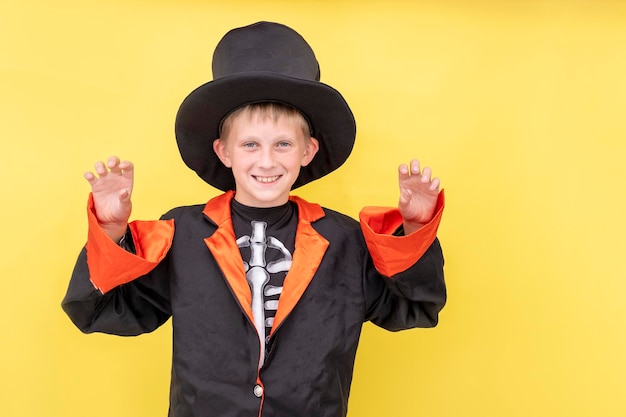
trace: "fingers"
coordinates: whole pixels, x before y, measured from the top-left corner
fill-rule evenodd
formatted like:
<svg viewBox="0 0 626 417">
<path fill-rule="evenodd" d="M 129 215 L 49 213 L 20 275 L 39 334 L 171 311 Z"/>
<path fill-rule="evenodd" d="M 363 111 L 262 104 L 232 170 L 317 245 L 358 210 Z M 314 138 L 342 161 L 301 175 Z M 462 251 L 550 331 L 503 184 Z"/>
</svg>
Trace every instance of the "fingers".
<svg viewBox="0 0 626 417">
<path fill-rule="evenodd" d="M 430 167 L 424 167 L 422 170 L 419 160 L 414 159 L 408 164 L 402 164 L 398 167 L 399 177 L 400 181 L 406 180 L 413 177 L 419 177 L 419 181 L 424 184 L 429 184 L 429 190 L 437 190 L 440 185 L 440 180 L 436 177 L 432 178 L 432 171 Z"/>
<path fill-rule="evenodd" d="M 429 189 L 434 191 L 439 189 L 440 185 L 440 179 L 436 177 L 432 180 L 432 181 L 430 185 Z"/>
<path fill-rule="evenodd" d="M 119 200 L 123 202 L 127 202 L 130 201 L 131 197 L 131 192 L 129 189 L 125 189 L 121 191 L 119 195 Z"/>
<path fill-rule="evenodd" d="M 89 171 L 84 173 L 84 178 L 88 181 L 90 185 L 92 185 L 97 181 L 97 177 L 91 172 L 90 173 Z"/>
<path fill-rule="evenodd" d="M 401 164 L 398 169 L 401 178 L 407 178 L 415 176 L 421 176 L 421 180 L 424 182 L 429 182 L 432 174 L 430 167 L 425 167 L 422 172 L 419 160 L 413 159 L 410 163 L 410 168 L 405 164 Z"/>
<path fill-rule="evenodd" d="M 419 160 L 413 159 L 410 163 L 411 171 L 411 175 L 419 175 L 420 173 L 420 164 Z M 428 170 L 430 169 L 428 168 L 427 168 Z"/>
<path fill-rule="evenodd" d="M 94 165 L 94 169 L 95 173 L 90 171 L 84 173 L 84 178 L 88 181 L 90 185 L 94 185 L 100 178 L 104 178 L 110 174 L 117 175 L 122 175 L 126 177 L 132 176 L 133 166 L 132 162 L 128 161 L 122 161 L 116 156 L 112 156 L 107 159 L 106 164 L 101 161 L 97 161 Z"/>
<path fill-rule="evenodd" d="M 116 156 L 110 156 L 107 160 L 106 164 L 111 173 L 117 174 L 121 173 L 121 170 L 119 166 L 120 165 L 120 161 L 118 157 Z"/>
</svg>

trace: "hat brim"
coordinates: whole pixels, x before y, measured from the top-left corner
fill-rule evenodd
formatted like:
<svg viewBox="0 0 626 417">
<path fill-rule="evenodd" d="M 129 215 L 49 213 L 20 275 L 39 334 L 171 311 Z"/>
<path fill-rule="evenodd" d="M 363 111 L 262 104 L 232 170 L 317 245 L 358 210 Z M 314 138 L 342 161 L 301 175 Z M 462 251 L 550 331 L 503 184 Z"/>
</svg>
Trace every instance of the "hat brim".
<svg viewBox="0 0 626 417">
<path fill-rule="evenodd" d="M 340 93 L 331 87 L 318 81 L 311 81 L 270 73 L 238 73 L 211 81 L 192 91 L 182 103 L 177 114 L 175 126 L 176 139 L 181 156 L 186 165 L 193 170 L 207 183 L 223 191 L 235 190 L 235 182 L 231 170 L 223 165 L 213 150 L 213 141 L 219 137 L 219 127 L 223 118 L 233 110 L 246 104 L 265 101 L 274 101 L 288 104 L 300 110 L 311 124 L 312 134 L 319 142 L 319 151 L 311 163 L 301 169 L 299 176 L 292 187 L 294 189 L 328 174 L 342 165 L 351 153 L 356 135 L 356 126 L 354 116 L 347 103 Z"/>
</svg>

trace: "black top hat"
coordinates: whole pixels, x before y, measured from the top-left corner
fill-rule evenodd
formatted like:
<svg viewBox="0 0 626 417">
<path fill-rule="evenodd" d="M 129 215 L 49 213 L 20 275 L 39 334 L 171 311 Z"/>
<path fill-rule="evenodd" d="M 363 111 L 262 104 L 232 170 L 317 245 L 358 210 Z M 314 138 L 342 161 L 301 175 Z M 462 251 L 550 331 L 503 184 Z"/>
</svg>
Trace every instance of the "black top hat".
<svg viewBox="0 0 626 417">
<path fill-rule="evenodd" d="M 195 89 L 182 103 L 176 118 L 175 132 L 180 153 L 185 163 L 209 184 L 223 191 L 235 189 L 234 178 L 231 171 L 222 164 L 213 150 L 212 142 L 219 137 L 220 123 L 230 112 L 246 104 L 267 101 L 273 101 L 290 105 L 301 111 L 311 126 L 312 136 L 319 140 L 320 150 L 308 166 L 302 168 L 299 176 L 292 188 L 296 188 L 326 175 L 341 166 L 349 156 L 354 144 L 356 129 L 354 117 L 347 103 L 338 91 L 319 81 L 320 73 L 319 66 L 312 49 L 300 35 L 289 27 L 276 23 L 260 22 L 248 26 L 231 30 L 218 43 L 213 56 L 213 80 Z"/>
</svg>

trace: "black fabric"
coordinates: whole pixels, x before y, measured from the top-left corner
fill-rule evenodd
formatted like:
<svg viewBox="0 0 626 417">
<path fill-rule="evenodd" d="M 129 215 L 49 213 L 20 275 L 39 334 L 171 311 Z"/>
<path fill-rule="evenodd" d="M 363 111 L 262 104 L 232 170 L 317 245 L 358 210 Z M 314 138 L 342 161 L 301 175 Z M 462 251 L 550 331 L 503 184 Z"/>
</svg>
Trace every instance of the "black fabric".
<svg viewBox="0 0 626 417">
<path fill-rule="evenodd" d="M 174 209 L 163 218 L 175 220 L 176 230 L 172 246 L 166 258 L 150 273 L 103 295 L 91 285 L 84 250 L 77 263 L 62 307 L 82 331 L 132 335 L 154 331 L 171 316 L 174 332 L 169 417 L 286 417 L 346 417 L 355 356 L 363 322 L 368 320 L 389 330 L 434 326 L 446 299 L 443 271 L 443 258 L 438 241 L 434 242 L 422 258 L 405 272 L 389 278 L 381 276 L 373 266 L 358 223 L 351 218 L 329 210 L 313 226 L 330 244 L 312 280 L 296 306 L 273 335 L 263 367 L 258 370 L 259 342 L 255 328 L 242 311 L 216 261 L 216 256 L 239 256 L 231 253 L 211 253 L 203 240 L 215 232 L 217 226 L 202 214 L 203 205 Z M 263 398 L 256 397 L 253 392 L 258 377 L 264 384 Z"/>
<path fill-rule="evenodd" d="M 297 207 L 295 203 L 289 202 L 279 207 L 261 208 L 246 206 L 238 203 L 234 198 L 231 203 L 232 218 L 235 235 L 237 240 L 249 240 L 260 228 L 255 228 L 254 223 L 260 223 L 265 227 L 261 228 L 264 235 L 261 243 L 264 247 L 262 259 L 263 267 L 276 263 L 280 263 L 287 255 L 275 246 L 277 241 L 284 245 L 289 254 L 289 262 L 294 251 L 297 222 Z M 275 272 L 268 271 L 269 280 L 265 288 L 269 290 L 264 292 L 264 303 L 278 302 L 280 297 L 280 290 L 283 285 L 288 269 L 282 268 L 282 270 Z M 252 257 L 252 250 L 249 244 L 239 244 L 242 258 L 246 264 L 250 264 Z M 276 313 L 275 309 L 265 309 L 265 318 L 272 321 Z M 271 330 L 271 324 L 266 324 L 265 337 L 267 338 Z"/>
<path fill-rule="evenodd" d="M 128 252 L 135 254 L 136 254 L 136 250 L 132 236 L 131 230 L 128 226 L 127 229 L 124 235 L 120 240 L 118 244 L 118 245 L 124 249 Z"/>
<path fill-rule="evenodd" d="M 268 22 L 259 22 L 248 26 L 231 30 L 222 38 L 216 47 L 213 55 L 212 66 L 213 78 L 217 79 L 244 72 L 270 72 L 301 79 L 315 81 L 320 81 L 320 70 L 314 52 L 304 38 L 294 31 L 286 26 Z"/>
</svg>

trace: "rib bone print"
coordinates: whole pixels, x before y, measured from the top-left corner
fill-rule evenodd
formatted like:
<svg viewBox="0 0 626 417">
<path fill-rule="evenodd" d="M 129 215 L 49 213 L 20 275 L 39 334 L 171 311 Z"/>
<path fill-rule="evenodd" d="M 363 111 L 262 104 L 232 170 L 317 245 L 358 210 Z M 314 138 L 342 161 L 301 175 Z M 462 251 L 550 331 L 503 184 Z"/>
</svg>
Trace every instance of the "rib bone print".
<svg viewBox="0 0 626 417">
<path fill-rule="evenodd" d="M 258 333 L 261 349 L 260 361 L 259 366 L 263 364 L 265 357 L 265 337 L 266 327 L 273 327 L 273 317 L 266 318 L 265 310 L 277 311 L 278 305 L 278 300 L 265 301 L 265 297 L 280 294 L 283 288 L 267 285 L 270 279 L 270 273 L 287 272 L 291 266 L 292 256 L 283 243 L 273 237 L 266 237 L 267 222 L 251 221 L 252 231 L 251 236 L 246 235 L 236 240 L 239 248 L 250 247 L 250 258 L 248 262 L 244 261 L 244 268 L 246 272 L 246 277 L 251 289 L 252 299 L 251 305 L 254 319 L 254 324 Z M 266 260 L 266 252 L 270 248 L 281 252 L 283 258 L 267 263 Z"/>
</svg>

